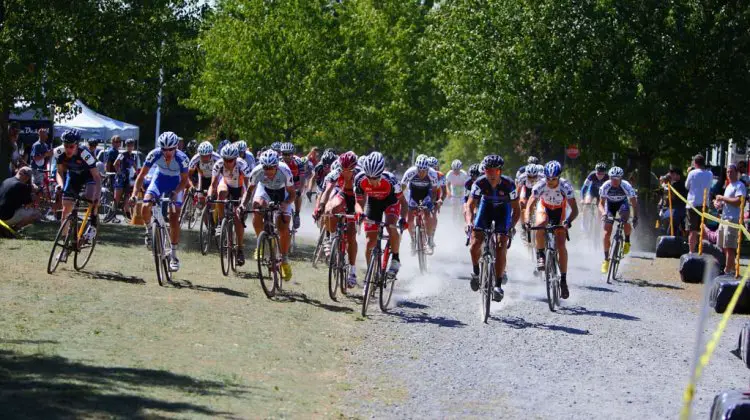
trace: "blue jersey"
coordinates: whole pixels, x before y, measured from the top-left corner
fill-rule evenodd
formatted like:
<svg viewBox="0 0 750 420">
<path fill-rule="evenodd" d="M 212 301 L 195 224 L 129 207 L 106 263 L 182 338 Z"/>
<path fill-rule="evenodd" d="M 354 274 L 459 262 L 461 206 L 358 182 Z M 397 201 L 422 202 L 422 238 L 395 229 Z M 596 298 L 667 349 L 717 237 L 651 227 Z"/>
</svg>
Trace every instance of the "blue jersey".
<svg viewBox="0 0 750 420">
<path fill-rule="evenodd" d="M 86 175 L 90 173 L 90 170 L 96 168 L 96 160 L 87 147 L 77 146 L 76 152 L 69 158 L 65 153 L 64 145 L 54 149 L 54 155 L 58 166 L 59 165 L 64 165 L 68 174 L 81 175 Z"/>
<path fill-rule="evenodd" d="M 39 170 L 44 170 L 46 160 L 44 155 L 48 152 L 49 148 L 46 144 L 40 141 L 36 141 L 32 146 L 30 156 L 30 165 L 32 169 Z"/>
<path fill-rule="evenodd" d="M 183 173 L 188 173 L 189 159 L 185 153 L 179 150 L 176 150 L 173 158 L 168 163 L 166 160 L 160 148 L 158 148 L 151 151 L 147 156 L 144 163 L 144 166 L 154 170 L 154 177 L 179 177 Z"/>
<path fill-rule="evenodd" d="M 104 152 L 104 163 L 107 163 L 114 164 L 118 157 L 120 152 L 115 148 L 111 146 Z"/>
<path fill-rule="evenodd" d="M 605 182 L 609 180 L 609 176 L 605 173 L 601 180 L 597 176 L 597 171 L 592 171 L 587 177 L 584 182 L 581 191 L 581 195 L 585 196 L 587 192 L 591 194 L 594 198 L 599 197 L 600 188 Z"/>
<path fill-rule="evenodd" d="M 130 169 L 135 167 L 136 163 L 136 158 L 134 153 L 124 151 L 119 153 L 115 161 L 115 162 L 120 162 L 120 168 L 119 173 L 129 173 Z"/>
<path fill-rule="evenodd" d="M 472 186 L 470 195 L 476 199 L 481 199 L 480 204 L 489 204 L 496 206 L 506 204 L 518 199 L 514 181 L 509 177 L 502 175 L 497 185 L 493 188 L 486 176 L 479 176 Z"/>
</svg>

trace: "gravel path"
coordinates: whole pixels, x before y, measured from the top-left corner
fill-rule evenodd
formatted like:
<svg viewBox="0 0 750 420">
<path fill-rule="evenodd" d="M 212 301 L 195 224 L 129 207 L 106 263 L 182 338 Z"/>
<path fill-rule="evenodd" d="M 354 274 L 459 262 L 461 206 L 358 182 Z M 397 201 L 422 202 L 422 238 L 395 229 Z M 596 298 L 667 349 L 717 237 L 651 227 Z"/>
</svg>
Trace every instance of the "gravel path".
<svg viewBox="0 0 750 420">
<path fill-rule="evenodd" d="M 694 345 L 699 305 L 663 292 L 664 288 L 680 288 L 679 284 L 662 284 L 657 279 L 608 285 L 599 276 L 600 255 L 572 242 L 571 296 L 557 314 L 549 312 L 542 280 L 531 275 L 528 253 L 519 239 L 512 247 L 505 301 L 493 305 L 492 318 L 487 326 L 479 321 L 479 296 L 470 290 L 467 277 L 470 267 L 460 230 L 441 221 L 437 241 L 439 247 L 431 259 L 433 275 L 419 276 L 412 258 L 404 256 L 396 307 L 390 314 L 381 314 L 376 304 L 370 311 L 372 315 L 362 323 L 363 344 L 351 352 L 350 380 L 352 387 L 344 414 L 364 418 L 434 418 L 457 417 L 510 418 L 677 418 L 681 405 L 682 393 L 689 374 Z M 741 388 L 748 384 L 748 372 L 730 351 L 736 347 L 738 332 L 745 319 L 734 316 L 699 385 L 692 417 L 707 419 L 713 396 L 722 389 Z M 709 332 L 720 317 L 712 312 Z M 640 260 L 634 258 L 630 264 L 636 267 Z"/>
</svg>

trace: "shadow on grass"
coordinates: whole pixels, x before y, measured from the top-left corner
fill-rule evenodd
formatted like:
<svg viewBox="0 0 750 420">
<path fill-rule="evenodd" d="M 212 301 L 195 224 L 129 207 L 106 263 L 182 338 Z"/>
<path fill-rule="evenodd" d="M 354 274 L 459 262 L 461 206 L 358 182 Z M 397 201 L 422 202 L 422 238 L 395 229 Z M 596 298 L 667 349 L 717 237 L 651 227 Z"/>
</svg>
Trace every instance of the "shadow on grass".
<svg viewBox="0 0 750 420">
<path fill-rule="evenodd" d="M 178 281 L 173 281 L 172 284 L 175 288 L 182 289 L 182 288 L 199 291 L 218 293 L 224 294 L 229 296 L 247 298 L 249 294 L 224 287 L 212 287 L 192 284 L 189 280 L 180 280 Z"/>
<path fill-rule="evenodd" d="M 59 342 L 55 340 L 31 340 L 19 339 L 13 340 L 15 339 L 8 340 L 2 339 L 4 340 L 0 340 L 0 345 L 5 344 L 31 345 L 52 344 L 58 344 Z"/>
<path fill-rule="evenodd" d="M 426 309 L 430 307 L 427 305 L 414 302 L 405 300 L 397 303 L 397 307 L 401 308 L 401 307 L 405 308 L 414 309 Z"/>
<path fill-rule="evenodd" d="M 593 311 L 581 306 L 571 306 L 569 307 L 561 307 L 557 310 L 562 314 L 575 315 L 582 315 L 595 316 L 613 319 L 632 321 L 640 321 L 640 318 L 635 316 L 620 313 L 604 311 L 594 310 Z"/>
<path fill-rule="evenodd" d="M 316 299 L 308 297 L 305 293 L 293 292 L 284 291 L 273 299 L 275 302 L 288 303 L 304 303 L 333 312 L 340 312 L 349 313 L 354 312 L 352 308 L 344 306 L 340 306 L 324 303 Z"/>
<path fill-rule="evenodd" d="M 125 283 L 132 284 L 143 285 L 147 283 L 143 278 L 135 276 L 127 276 L 119 272 L 97 271 L 82 271 L 77 273 L 81 276 L 92 279 L 112 281 Z"/>
<path fill-rule="evenodd" d="M 513 316 L 503 316 L 501 317 L 491 316 L 491 319 L 499 321 L 515 329 L 521 329 L 532 328 L 553 331 L 558 331 L 574 335 L 590 335 L 591 333 L 587 330 L 583 330 L 575 328 L 543 323 L 534 323 L 526 321 L 524 318 Z"/>
<path fill-rule="evenodd" d="M 640 287 L 645 287 L 662 288 L 676 290 L 684 290 L 684 288 L 679 286 L 663 283 L 656 283 L 641 279 L 617 279 L 615 280 L 622 283 L 634 285 Z"/>
<path fill-rule="evenodd" d="M 202 380 L 161 370 L 96 366 L 69 360 L 60 356 L 28 355 L 0 349 L 0 404 L 3 408 L 3 418 L 75 418 L 90 417 L 113 418 L 141 418 L 160 415 L 146 410 L 153 410 L 178 417 L 211 416 L 231 417 L 232 413 L 220 412 L 204 406 L 188 402 L 167 401 L 148 396 L 148 392 L 132 392 L 144 388 L 161 388 L 187 395 L 218 396 L 235 396 L 240 397 L 249 392 L 246 388 L 231 384 Z"/>
<path fill-rule="evenodd" d="M 403 309 L 410 307 L 399 304 L 394 308 L 390 308 L 385 314 L 399 318 L 401 322 L 408 324 L 432 324 L 440 327 L 455 328 L 461 328 L 468 325 L 458 319 L 432 315 L 427 312 L 422 310 L 418 311 L 410 311 Z M 426 309 L 428 307 L 424 305 L 414 304 L 420 310 L 423 305 Z M 377 302 L 371 302 L 377 307 Z"/>
<path fill-rule="evenodd" d="M 619 293 L 618 291 L 610 288 L 597 286 L 582 286 L 581 288 L 593 291 L 601 292 L 614 293 Z"/>
</svg>

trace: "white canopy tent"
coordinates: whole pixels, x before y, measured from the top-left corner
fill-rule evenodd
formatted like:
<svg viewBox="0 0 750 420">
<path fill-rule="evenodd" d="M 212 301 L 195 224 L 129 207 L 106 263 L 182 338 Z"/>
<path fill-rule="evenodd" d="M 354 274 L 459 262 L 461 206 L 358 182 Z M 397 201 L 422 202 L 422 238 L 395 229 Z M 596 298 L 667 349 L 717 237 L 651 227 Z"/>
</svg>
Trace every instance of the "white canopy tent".
<svg viewBox="0 0 750 420">
<path fill-rule="evenodd" d="M 56 116 L 54 127 L 54 133 L 55 137 L 61 136 L 63 132 L 69 129 L 76 129 L 80 131 L 83 138 L 98 138 L 103 140 L 107 140 L 113 136 L 118 135 L 124 139 L 130 138 L 139 139 L 139 127 L 134 125 L 119 121 L 100 114 L 88 107 L 79 100 L 75 100 L 74 109 L 79 112 L 72 118 L 66 115 L 60 115 Z"/>
</svg>

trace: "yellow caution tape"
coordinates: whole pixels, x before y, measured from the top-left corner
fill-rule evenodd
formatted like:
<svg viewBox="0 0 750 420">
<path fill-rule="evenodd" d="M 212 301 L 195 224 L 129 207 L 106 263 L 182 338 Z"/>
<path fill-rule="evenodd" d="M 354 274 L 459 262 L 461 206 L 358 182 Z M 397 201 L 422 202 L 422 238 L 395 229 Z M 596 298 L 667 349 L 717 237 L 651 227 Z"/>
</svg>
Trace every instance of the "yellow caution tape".
<svg viewBox="0 0 750 420">
<path fill-rule="evenodd" d="M 696 385 L 702 374 L 703 370 L 708 363 L 716 347 L 726 328 L 729 319 L 732 314 L 741 294 L 750 275 L 750 265 L 746 270 L 723 315 L 716 329 L 707 343 L 704 352 L 700 357 L 693 373 L 683 395 L 683 406 L 680 415 L 680 420 L 689 420 L 690 410 L 696 389 Z M 750 239 L 750 233 L 744 226 L 724 220 L 719 219 L 714 216 L 690 206 L 690 208 L 698 214 L 708 219 L 724 225 L 739 229 L 749 241 Z M 670 184 L 669 187 L 678 198 L 687 204 L 687 200 L 676 192 Z"/>
<path fill-rule="evenodd" d="M 0 227 L 1 227 L 5 229 L 9 232 L 15 237 L 17 237 L 17 235 L 16 231 L 4 222 L 5 221 L 0 220 Z"/>
</svg>

